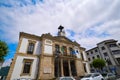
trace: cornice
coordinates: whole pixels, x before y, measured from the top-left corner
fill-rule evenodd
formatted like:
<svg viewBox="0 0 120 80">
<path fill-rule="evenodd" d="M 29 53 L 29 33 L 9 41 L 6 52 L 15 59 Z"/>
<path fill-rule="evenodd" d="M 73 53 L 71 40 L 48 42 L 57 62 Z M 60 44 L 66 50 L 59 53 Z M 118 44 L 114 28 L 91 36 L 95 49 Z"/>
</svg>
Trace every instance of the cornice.
<svg viewBox="0 0 120 80">
<path fill-rule="evenodd" d="M 81 49 L 85 50 L 85 48 L 81 47 L 80 44 L 78 44 L 75 40 L 74 42 L 69 39 L 69 38 L 62 36 L 53 36 L 49 33 L 45 34 L 42 34 L 42 36 L 36 36 L 36 35 L 23 32 L 20 32 L 19 38 L 25 38 L 39 40 L 41 41 L 45 39 L 50 39 L 54 41 L 55 42 L 65 43 L 68 44 L 76 46 L 80 48 Z"/>
<path fill-rule="evenodd" d="M 20 32 L 19 36 L 19 40 L 21 38 L 26 38 L 30 39 L 41 40 L 41 37 L 39 36 L 37 36 L 33 34 L 29 34 L 24 32 Z"/>
<path fill-rule="evenodd" d="M 30 57 L 39 57 L 40 55 L 31 54 L 23 53 L 16 53 L 17 56 L 21 56 Z"/>
</svg>

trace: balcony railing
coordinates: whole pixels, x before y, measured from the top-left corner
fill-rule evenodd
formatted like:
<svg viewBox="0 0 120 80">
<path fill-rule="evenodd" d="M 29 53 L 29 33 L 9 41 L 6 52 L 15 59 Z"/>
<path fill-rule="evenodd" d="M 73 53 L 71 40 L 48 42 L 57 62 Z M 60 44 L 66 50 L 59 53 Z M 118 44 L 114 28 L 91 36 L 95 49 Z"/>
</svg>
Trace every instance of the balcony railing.
<svg viewBox="0 0 120 80">
<path fill-rule="evenodd" d="M 54 55 L 58 56 L 62 56 L 71 57 L 76 57 L 76 55 L 75 54 L 65 53 L 58 52 L 54 52 Z"/>
</svg>

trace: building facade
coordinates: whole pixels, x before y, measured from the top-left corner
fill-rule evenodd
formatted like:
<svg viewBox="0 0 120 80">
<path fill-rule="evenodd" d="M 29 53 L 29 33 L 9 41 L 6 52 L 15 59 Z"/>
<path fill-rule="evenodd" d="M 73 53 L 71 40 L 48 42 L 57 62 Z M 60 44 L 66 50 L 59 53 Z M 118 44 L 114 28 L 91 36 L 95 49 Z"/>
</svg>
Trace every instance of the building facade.
<svg viewBox="0 0 120 80">
<path fill-rule="evenodd" d="M 58 36 L 52 36 L 50 33 L 46 34 L 42 34 L 42 36 L 38 36 L 22 32 L 20 33 L 19 37 L 19 41 L 17 50 L 12 63 L 10 67 L 9 74 L 8 72 L 7 80 L 14 80 L 23 78 L 35 80 L 42 80 L 47 79 L 47 80 L 62 76 L 82 76 L 86 73 L 89 73 L 89 65 L 87 62 L 87 58 L 85 52 L 85 48 L 81 47 L 77 42 L 74 42 L 65 37 L 64 27 L 60 26 L 59 25 L 58 32 Z"/>
<path fill-rule="evenodd" d="M 105 68 L 109 69 L 107 71 L 109 70 L 111 72 L 120 74 L 120 67 L 119 69 L 120 65 L 120 47 L 118 43 L 117 42 L 119 41 L 113 39 L 107 40 L 101 42 L 96 45 L 98 46 L 87 51 L 86 52 L 89 63 L 91 64 L 92 61 L 97 58 L 100 58 L 106 61 L 106 65 L 107 67 Z M 91 70 L 95 70 L 93 69 L 92 68 L 94 67 L 91 66 Z"/>
</svg>

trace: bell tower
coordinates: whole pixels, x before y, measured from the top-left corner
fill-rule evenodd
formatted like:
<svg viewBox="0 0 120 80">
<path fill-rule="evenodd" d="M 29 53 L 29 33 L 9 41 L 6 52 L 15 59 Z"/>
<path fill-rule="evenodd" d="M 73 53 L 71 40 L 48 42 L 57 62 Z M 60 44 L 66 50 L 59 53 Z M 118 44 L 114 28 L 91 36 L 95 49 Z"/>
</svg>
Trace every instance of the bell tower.
<svg viewBox="0 0 120 80">
<path fill-rule="evenodd" d="M 60 25 L 58 28 L 58 36 L 65 36 L 65 34 L 64 27 Z"/>
</svg>

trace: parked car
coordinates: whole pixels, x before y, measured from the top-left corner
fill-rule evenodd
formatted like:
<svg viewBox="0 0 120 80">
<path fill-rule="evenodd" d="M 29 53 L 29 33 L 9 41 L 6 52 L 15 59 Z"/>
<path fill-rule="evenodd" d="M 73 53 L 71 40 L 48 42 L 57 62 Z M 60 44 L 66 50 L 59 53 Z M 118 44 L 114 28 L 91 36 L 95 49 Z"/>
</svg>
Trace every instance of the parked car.
<svg viewBox="0 0 120 80">
<path fill-rule="evenodd" d="M 21 78 L 19 79 L 13 79 L 16 80 L 33 80 L 29 78 Z"/>
<path fill-rule="evenodd" d="M 116 80 L 116 75 L 115 75 L 112 73 L 102 73 L 102 75 L 104 78 L 104 80 Z"/>
<path fill-rule="evenodd" d="M 75 80 L 75 78 L 71 77 L 60 77 L 55 80 Z"/>
<path fill-rule="evenodd" d="M 80 79 L 83 80 L 104 80 L 103 76 L 99 73 L 90 73 L 86 75 L 82 78 Z"/>
</svg>

